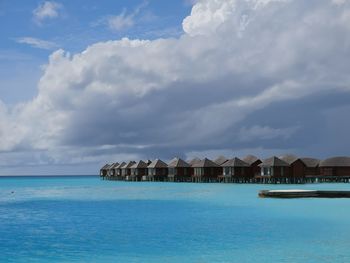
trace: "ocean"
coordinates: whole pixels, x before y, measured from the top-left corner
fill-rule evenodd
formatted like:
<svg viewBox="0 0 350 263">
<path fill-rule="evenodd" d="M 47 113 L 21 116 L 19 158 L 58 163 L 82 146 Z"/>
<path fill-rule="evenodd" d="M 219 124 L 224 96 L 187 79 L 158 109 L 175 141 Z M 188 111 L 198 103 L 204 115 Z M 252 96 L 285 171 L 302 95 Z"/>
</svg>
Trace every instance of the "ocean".
<svg viewBox="0 0 350 263">
<path fill-rule="evenodd" d="M 96 177 L 0 177 L 0 262 L 162 262 L 269 262 L 318 262 L 350 262 L 350 199 L 263 199 L 257 197 L 258 191 L 264 189 L 336 189 L 350 190 L 350 184 L 275 185 L 227 184 L 157 183 L 145 182 L 141 183 L 127 182 L 103 181 Z"/>
</svg>

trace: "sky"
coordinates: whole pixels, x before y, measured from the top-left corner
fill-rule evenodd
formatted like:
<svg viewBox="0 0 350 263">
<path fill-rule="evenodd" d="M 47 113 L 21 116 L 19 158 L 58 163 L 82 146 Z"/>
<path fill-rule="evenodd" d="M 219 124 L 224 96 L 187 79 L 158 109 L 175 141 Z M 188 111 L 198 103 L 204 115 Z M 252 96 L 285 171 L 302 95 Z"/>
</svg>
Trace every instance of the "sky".
<svg viewBox="0 0 350 263">
<path fill-rule="evenodd" d="M 289 153 L 320 158 L 332 156 L 350 155 L 350 118 L 350 0 L 179 0 L 175 1 L 145 0 L 94 1 L 90 0 L 62 1 L 0 0 L 0 175 L 18 175 L 97 174 L 102 164 L 120 161 L 161 158 L 167 161 L 175 156 L 186 158 L 223 155 L 230 157 L 254 154 L 262 158 Z"/>
</svg>

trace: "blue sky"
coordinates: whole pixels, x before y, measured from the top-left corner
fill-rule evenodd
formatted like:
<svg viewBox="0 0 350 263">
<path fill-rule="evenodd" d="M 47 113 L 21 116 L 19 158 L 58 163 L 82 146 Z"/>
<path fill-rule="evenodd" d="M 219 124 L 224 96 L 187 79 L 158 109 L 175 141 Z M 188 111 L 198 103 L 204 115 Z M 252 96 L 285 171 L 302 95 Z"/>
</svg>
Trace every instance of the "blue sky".
<svg viewBox="0 0 350 263">
<path fill-rule="evenodd" d="M 161 158 L 167 161 L 175 156 L 186 158 L 207 156 L 213 158 L 221 154 L 231 157 L 255 154 L 262 158 L 290 153 L 321 158 L 337 155 L 349 155 L 350 111 L 350 0 L 195 0 L 165 1 L 161 0 L 95 1 L 0 1 L 0 174 L 94 174 L 106 162 Z"/>
<path fill-rule="evenodd" d="M 161 37 L 179 36 L 182 32 L 181 20 L 190 12 L 191 5 L 184 1 L 172 1 L 152 0 L 148 1 L 132 0 L 104 1 L 100 3 L 96 1 L 50 1 L 58 5 L 52 9 L 57 10 L 57 16 L 52 17 L 48 16 L 38 20 L 34 14 L 35 10 L 44 5 L 45 1 L 22 1 L 18 0 L 10 1 L 0 1 L 0 28 L 2 33 L 0 37 L 0 77 L 3 83 L 1 90 L 1 98 L 4 102 L 12 104 L 27 100 L 35 96 L 37 92 L 37 83 L 42 73 L 41 65 L 47 63 L 48 57 L 53 50 L 60 48 L 73 53 L 82 51 L 89 45 L 102 41 L 119 39 L 123 37 L 152 39 Z M 126 25 L 119 29 L 114 29 L 108 26 L 108 18 L 124 14 L 132 17 L 133 25 Z M 52 43 L 47 47 L 36 47 L 29 44 L 19 43 L 21 38 L 31 38 Z M 139 7 L 140 11 L 134 14 Z"/>
</svg>

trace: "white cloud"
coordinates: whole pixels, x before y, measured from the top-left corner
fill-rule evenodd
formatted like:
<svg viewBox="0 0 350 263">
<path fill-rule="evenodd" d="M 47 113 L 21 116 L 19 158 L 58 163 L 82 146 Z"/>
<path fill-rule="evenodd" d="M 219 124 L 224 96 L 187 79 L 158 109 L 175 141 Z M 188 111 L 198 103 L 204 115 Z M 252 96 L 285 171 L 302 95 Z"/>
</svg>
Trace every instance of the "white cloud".
<svg viewBox="0 0 350 263">
<path fill-rule="evenodd" d="M 100 19 L 96 22 L 92 23 L 92 26 L 96 26 L 103 25 L 107 26 L 110 30 L 115 31 L 123 31 L 133 27 L 134 26 L 138 23 L 139 23 L 152 19 L 154 19 L 155 16 L 153 14 L 149 13 L 142 17 L 140 17 L 141 11 L 142 11 L 147 7 L 148 3 L 147 1 L 143 1 L 142 3 L 134 8 L 132 12 L 127 12 L 127 10 L 123 8 L 123 11 L 117 15 L 112 15 L 104 17 Z"/>
<path fill-rule="evenodd" d="M 108 20 L 108 25 L 110 29 L 114 30 L 119 31 L 127 29 L 131 27 L 135 24 L 134 17 L 135 16 L 132 14 L 127 15 L 125 9 L 123 12 L 118 15 L 109 17 Z"/>
<path fill-rule="evenodd" d="M 57 44 L 53 42 L 40 39 L 31 37 L 23 37 L 16 39 L 17 42 L 22 44 L 26 44 L 31 46 L 35 48 L 50 50 L 57 48 L 58 46 Z"/>
<path fill-rule="evenodd" d="M 0 144 L 3 150 L 32 149 L 44 151 L 49 155 L 52 150 L 67 147 L 78 156 L 74 160 L 100 160 L 95 156 L 120 153 L 146 157 L 167 156 L 179 151 L 207 152 L 213 149 L 248 149 L 263 148 L 265 153 L 272 149 L 290 149 L 297 145 L 306 149 L 316 143 L 315 130 L 322 130 L 322 120 L 318 113 L 337 102 L 327 101 L 330 94 L 340 100 L 350 92 L 350 78 L 348 73 L 350 49 L 350 30 L 346 19 L 350 6 L 345 2 L 341 9 L 329 0 L 307 2 L 303 1 L 201 0 L 193 7 L 192 14 L 184 20 L 184 34 L 175 39 L 137 40 L 124 39 L 97 43 L 76 54 L 70 54 L 60 49 L 51 55 L 38 86 L 38 97 L 10 110 L 4 106 L 0 110 L 1 127 L 11 127 L 1 130 Z M 63 154 L 55 154 L 55 163 L 68 162 Z M 103 145 L 115 146 L 100 152 Z M 316 98 L 327 99 L 326 103 L 319 103 Z M 89 151 L 78 150 L 89 146 Z"/>
<path fill-rule="evenodd" d="M 57 18 L 59 15 L 59 10 L 62 9 L 62 4 L 52 1 L 46 1 L 36 6 L 38 7 L 33 10 L 33 15 L 34 21 L 38 23 L 39 24 L 41 24 L 44 20 L 49 19 Z"/>
</svg>

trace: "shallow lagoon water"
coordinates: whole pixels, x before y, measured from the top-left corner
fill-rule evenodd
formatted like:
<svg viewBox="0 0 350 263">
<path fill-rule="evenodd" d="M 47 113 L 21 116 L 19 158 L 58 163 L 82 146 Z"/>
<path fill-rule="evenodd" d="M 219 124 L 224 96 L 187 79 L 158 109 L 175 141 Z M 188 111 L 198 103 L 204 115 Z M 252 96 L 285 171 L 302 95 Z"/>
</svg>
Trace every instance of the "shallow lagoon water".
<svg viewBox="0 0 350 263">
<path fill-rule="evenodd" d="M 96 177 L 18 177 L 10 178 L 0 178 L 0 262 L 194 262 L 350 262 L 350 199 L 262 199 L 257 197 L 258 191 L 264 189 L 335 189 L 350 190 L 350 184 L 275 185 L 221 184 L 160 183 L 136 183 L 103 181 Z"/>
</svg>

